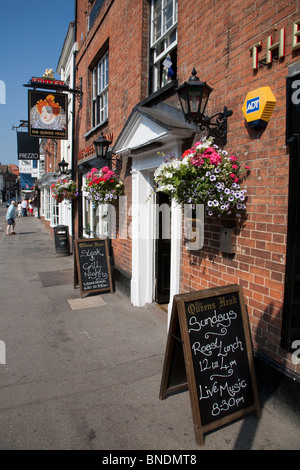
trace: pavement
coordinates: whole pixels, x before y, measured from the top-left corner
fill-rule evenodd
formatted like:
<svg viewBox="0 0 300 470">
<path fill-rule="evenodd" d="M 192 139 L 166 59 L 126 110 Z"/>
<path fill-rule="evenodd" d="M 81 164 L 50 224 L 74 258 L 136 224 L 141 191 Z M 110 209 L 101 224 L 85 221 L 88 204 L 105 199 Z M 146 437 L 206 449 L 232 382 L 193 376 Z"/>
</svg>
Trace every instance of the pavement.
<svg viewBox="0 0 300 470">
<path fill-rule="evenodd" d="M 16 235 L 6 237 L 5 209 L 1 209 L 0 218 L 0 348 L 2 344 L 2 362 L 0 366 L 0 450 L 87 450 L 110 451 L 112 457 L 119 451 L 147 451 L 199 455 L 206 450 L 300 450 L 300 412 L 298 383 L 272 380 L 265 386 L 258 381 L 263 416 L 259 420 L 252 414 L 205 435 L 205 444 L 199 448 L 195 440 L 189 392 L 179 393 L 163 400 L 159 399 L 160 386 L 167 334 L 167 316 L 155 303 L 141 308 L 133 307 L 128 298 L 119 292 L 98 294 L 81 298 L 79 288 L 74 288 L 73 276 L 74 264 L 73 256 L 57 256 L 52 232 L 43 221 L 35 217 L 17 218 Z M 292 400 L 286 400 L 290 392 Z"/>
</svg>

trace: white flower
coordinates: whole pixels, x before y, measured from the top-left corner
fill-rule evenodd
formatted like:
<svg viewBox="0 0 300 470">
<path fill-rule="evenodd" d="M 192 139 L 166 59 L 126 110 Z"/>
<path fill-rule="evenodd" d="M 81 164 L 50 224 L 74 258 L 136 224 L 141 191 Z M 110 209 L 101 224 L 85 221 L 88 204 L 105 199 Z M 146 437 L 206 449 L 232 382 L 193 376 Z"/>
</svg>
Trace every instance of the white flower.
<svg viewBox="0 0 300 470">
<path fill-rule="evenodd" d="M 179 169 L 181 165 L 181 164 L 180 160 L 175 160 L 175 159 L 170 163 L 172 163 L 172 167 L 175 169 Z"/>
</svg>

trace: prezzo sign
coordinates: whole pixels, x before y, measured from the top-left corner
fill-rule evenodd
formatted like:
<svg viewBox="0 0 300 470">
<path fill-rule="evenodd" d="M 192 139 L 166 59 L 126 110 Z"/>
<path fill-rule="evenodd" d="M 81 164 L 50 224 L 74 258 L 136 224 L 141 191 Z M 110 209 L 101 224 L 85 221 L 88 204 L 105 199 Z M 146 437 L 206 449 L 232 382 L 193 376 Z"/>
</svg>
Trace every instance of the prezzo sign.
<svg viewBox="0 0 300 470">
<path fill-rule="evenodd" d="M 255 98 L 250 99 L 247 101 L 246 108 L 246 113 L 248 114 L 257 111 L 259 111 L 260 107 L 260 102 L 259 97 L 255 97 Z"/>
<path fill-rule="evenodd" d="M 39 160 L 39 154 L 35 153 L 19 153 L 18 155 L 18 159 L 21 160 Z"/>
<path fill-rule="evenodd" d="M 39 141 L 36 139 L 30 136 L 25 132 L 18 132 L 17 134 L 18 152 L 18 160 L 39 160 Z"/>
</svg>

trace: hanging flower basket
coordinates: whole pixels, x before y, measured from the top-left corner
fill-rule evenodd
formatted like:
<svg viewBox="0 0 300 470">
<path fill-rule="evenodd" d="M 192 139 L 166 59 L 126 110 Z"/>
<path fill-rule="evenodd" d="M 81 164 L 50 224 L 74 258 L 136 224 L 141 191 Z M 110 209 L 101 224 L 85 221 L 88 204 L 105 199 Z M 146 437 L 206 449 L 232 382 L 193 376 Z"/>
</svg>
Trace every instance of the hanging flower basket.
<svg viewBox="0 0 300 470">
<path fill-rule="evenodd" d="M 62 202 L 63 200 L 67 200 L 71 201 L 75 199 L 78 195 L 78 190 L 75 182 L 69 179 L 59 179 L 56 183 L 51 186 L 52 195 L 58 203 Z"/>
<path fill-rule="evenodd" d="M 184 152 L 180 159 L 173 156 L 166 158 L 164 162 L 157 168 L 154 174 L 154 178 L 156 185 L 155 190 L 163 192 L 167 194 L 180 204 L 204 204 L 207 215 L 212 216 L 227 217 L 241 219 L 245 213 L 246 209 L 245 199 L 246 189 L 241 189 L 240 183 L 245 177 L 250 167 L 245 166 L 245 175 L 242 175 L 241 165 L 235 155 L 230 155 L 225 151 L 218 148 L 213 142 L 213 138 L 205 138 L 200 142 L 195 143 L 192 148 Z"/>
<path fill-rule="evenodd" d="M 123 191 L 123 183 L 114 172 L 106 166 L 98 170 L 96 168 L 92 168 L 90 172 L 87 175 L 87 184 L 84 188 L 88 199 L 92 201 L 95 206 L 97 206 L 100 204 L 114 204 Z"/>
</svg>

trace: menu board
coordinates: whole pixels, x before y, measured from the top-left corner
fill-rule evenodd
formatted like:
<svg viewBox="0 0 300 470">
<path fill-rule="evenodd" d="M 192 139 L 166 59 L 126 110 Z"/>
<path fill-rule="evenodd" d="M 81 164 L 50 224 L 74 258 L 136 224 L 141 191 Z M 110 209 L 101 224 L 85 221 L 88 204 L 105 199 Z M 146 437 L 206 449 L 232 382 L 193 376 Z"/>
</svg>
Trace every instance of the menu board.
<svg viewBox="0 0 300 470">
<path fill-rule="evenodd" d="M 81 298 L 93 292 L 109 291 L 112 292 L 112 283 L 110 267 L 110 263 L 108 251 L 107 238 L 103 239 L 94 238 L 92 239 L 79 239 L 75 240 L 74 251 L 75 256 L 74 265 L 74 288 L 79 284 L 81 293 Z"/>
<path fill-rule="evenodd" d="M 172 314 L 169 331 L 160 394 L 161 399 L 165 398 L 166 394 L 182 390 L 188 386 L 190 394 L 196 439 L 198 444 L 204 444 L 203 433 L 230 422 L 254 411 L 260 416 L 260 412 L 248 322 L 242 289 L 239 285 L 234 285 L 185 294 L 178 295 L 174 297 Z"/>
</svg>

